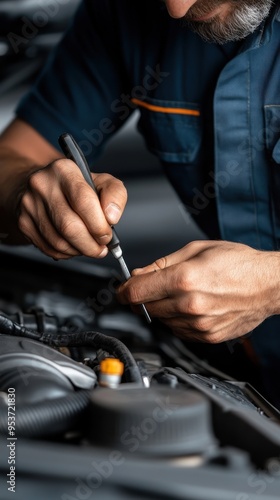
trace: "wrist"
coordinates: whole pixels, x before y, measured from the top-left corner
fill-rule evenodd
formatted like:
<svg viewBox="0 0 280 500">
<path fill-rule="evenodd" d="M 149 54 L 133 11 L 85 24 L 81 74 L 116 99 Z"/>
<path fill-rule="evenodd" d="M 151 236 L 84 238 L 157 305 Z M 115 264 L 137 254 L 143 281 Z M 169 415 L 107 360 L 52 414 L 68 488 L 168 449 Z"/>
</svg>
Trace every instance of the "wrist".
<svg viewBox="0 0 280 500">
<path fill-rule="evenodd" d="M 262 261 L 261 265 L 264 271 L 264 275 L 263 277 L 265 285 L 265 305 L 267 312 L 266 318 L 267 317 L 280 314 L 280 252 L 262 252 Z M 262 272 L 261 275 L 262 278 Z"/>
</svg>

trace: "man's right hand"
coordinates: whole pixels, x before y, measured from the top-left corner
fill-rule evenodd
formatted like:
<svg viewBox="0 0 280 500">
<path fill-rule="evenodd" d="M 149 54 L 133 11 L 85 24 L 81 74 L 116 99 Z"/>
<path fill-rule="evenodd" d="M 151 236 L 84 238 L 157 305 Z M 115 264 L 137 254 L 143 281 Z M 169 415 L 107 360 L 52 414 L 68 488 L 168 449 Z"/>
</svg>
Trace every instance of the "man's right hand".
<svg viewBox="0 0 280 500">
<path fill-rule="evenodd" d="M 106 256 L 108 250 L 106 246 L 110 242 L 112 235 L 111 225 L 118 222 L 125 207 L 127 199 L 126 189 L 121 181 L 108 174 L 92 175 L 99 194 L 99 198 L 85 180 L 77 165 L 69 159 L 61 158 L 53 160 L 61 154 L 32 128 L 23 122 L 16 119 L 4 133 L 0 140 L 0 187 L 1 211 L 5 219 L 12 220 L 6 226 L 7 232 L 16 232 L 13 227 L 17 224 L 22 237 L 8 238 L 13 242 L 31 242 L 46 254 L 55 259 L 66 259 L 79 254 L 97 258 Z M 50 163 L 44 167 L 44 158 Z"/>
<path fill-rule="evenodd" d="M 121 181 L 108 174 L 101 174 L 93 176 L 97 190 L 100 194 L 100 200 L 84 179 L 82 174 L 73 161 L 66 159 L 60 159 L 53 162 L 46 167 L 35 172 L 30 176 L 24 193 L 19 204 L 19 228 L 28 240 L 46 254 L 56 259 L 63 259 L 82 254 L 94 258 L 104 257 L 108 252 L 107 245 L 112 237 L 111 225 L 118 223 L 126 203 L 126 191 Z"/>
</svg>

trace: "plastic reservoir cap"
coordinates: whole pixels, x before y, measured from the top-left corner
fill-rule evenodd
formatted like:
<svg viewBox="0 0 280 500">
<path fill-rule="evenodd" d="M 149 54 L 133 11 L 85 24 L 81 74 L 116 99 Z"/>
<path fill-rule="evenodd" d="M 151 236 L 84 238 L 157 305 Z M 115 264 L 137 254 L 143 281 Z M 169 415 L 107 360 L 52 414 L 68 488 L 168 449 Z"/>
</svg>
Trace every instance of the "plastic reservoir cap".
<svg viewBox="0 0 280 500">
<path fill-rule="evenodd" d="M 123 374 L 124 370 L 124 365 L 119 359 L 113 358 L 107 358 L 103 360 L 102 360 L 100 364 L 100 373 L 104 375 L 117 375 L 121 376 Z"/>
<path fill-rule="evenodd" d="M 212 429 L 211 407 L 209 401 L 203 396 L 197 392 L 190 390 L 173 389 L 161 386 L 152 386 L 148 388 L 137 387 L 122 383 L 118 388 L 97 388 L 91 392 L 89 408 L 90 418 L 89 440 L 93 445 L 119 450 L 125 453 L 133 453 L 157 456 L 170 456 L 204 454 L 215 445 L 216 441 Z"/>
</svg>

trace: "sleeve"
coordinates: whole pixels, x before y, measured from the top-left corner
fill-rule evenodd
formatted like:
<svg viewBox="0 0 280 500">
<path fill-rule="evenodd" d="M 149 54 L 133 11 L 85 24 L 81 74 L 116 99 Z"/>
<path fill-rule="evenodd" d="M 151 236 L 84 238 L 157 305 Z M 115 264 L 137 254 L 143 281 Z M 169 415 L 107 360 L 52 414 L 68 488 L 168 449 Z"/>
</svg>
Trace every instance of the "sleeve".
<svg viewBox="0 0 280 500">
<path fill-rule="evenodd" d="M 35 84 L 20 102 L 16 110 L 16 115 L 26 121 L 53 145 L 58 146 L 58 138 L 61 133 L 67 132 L 71 133 L 79 144 L 90 163 L 99 155 L 106 141 L 124 122 L 132 110 L 127 104 L 127 109 L 118 105 L 121 101 L 121 96 L 126 94 L 129 84 L 126 80 L 123 60 L 118 39 L 118 31 L 114 22 L 114 3 L 107 0 L 84 0 L 79 7 L 71 25 L 61 41 L 49 57 Z"/>
</svg>

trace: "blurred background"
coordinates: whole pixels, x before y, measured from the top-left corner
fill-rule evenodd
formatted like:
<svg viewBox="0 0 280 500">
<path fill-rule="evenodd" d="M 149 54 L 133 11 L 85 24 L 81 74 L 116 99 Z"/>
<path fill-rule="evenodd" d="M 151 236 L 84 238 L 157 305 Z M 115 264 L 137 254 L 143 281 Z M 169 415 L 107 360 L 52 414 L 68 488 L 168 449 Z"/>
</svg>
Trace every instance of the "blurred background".
<svg viewBox="0 0 280 500">
<path fill-rule="evenodd" d="M 109 143 L 103 155 L 96 163 L 93 170 L 110 172 L 121 179 L 127 187 L 129 200 L 125 213 L 117 228 L 128 265 L 132 268 L 150 263 L 156 259 L 178 249 L 190 241 L 204 237 L 200 230 L 194 225 L 174 191 L 162 173 L 158 159 L 145 149 L 144 141 L 136 129 L 138 116 L 137 111 Z M 18 101 L 35 79 L 49 52 L 59 40 L 70 21 L 80 0 L 14 0 L 0 1 L 0 132 L 13 117 L 14 109 Z M 30 248 L 11 248 L 10 251 L 45 260 L 44 256 L 35 249 Z M 94 261 L 94 265 L 116 267 L 117 263 L 109 256 L 102 261 Z"/>
</svg>

